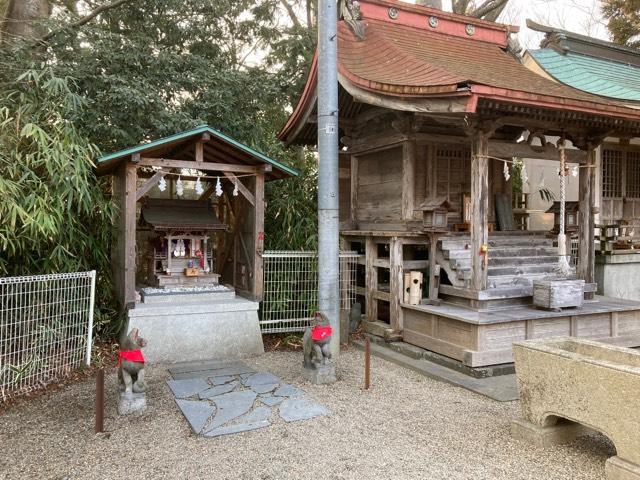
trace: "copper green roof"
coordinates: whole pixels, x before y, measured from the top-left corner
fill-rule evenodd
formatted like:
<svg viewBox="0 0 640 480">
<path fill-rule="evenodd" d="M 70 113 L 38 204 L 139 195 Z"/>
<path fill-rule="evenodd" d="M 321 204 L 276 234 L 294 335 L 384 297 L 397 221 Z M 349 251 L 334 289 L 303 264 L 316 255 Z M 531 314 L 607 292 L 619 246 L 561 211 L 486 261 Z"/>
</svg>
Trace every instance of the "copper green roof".
<svg viewBox="0 0 640 480">
<path fill-rule="evenodd" d="M 247 164 L 270 164 L 275 170 L 266 177 L 273 179 L 291 175 L 298 176 L 299 172 L 295 169 L 283 163 L 273 159 L 206 125 L 201 125 L 192 129 L 177 133 L 173 135 L 104 155 L 97 159 L 97 169 L 99 175 L 110 173 L 121 162 L 135 154 L 143 154 L 163 158 L 171 158 L 171 153 L 183 150 L 185 146 L 207 132 L 211 139 L 205 146 L 204 153 L 205 159 L 210 158 L 213 162 Z"/>
<path fill-rule="evenodd" d="M 529 52 L 535 61 L 551 76 L 560 82 L 580 90 L 593 94 L 623 101 L 640 102 L 640 67 L 612 60 L 574 53 L 570 51 L 560 53 L 550 47 Z"/>
</svg>

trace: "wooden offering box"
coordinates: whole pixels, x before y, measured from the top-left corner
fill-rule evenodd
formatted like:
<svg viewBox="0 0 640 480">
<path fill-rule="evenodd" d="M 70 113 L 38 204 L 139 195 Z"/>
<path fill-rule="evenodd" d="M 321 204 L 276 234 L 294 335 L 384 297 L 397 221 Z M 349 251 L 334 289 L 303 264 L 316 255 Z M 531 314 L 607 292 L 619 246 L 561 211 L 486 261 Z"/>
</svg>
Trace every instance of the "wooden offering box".
<svg viewBox="0 0 640 480">
<path fill-rule="evenodd" d="M 553 309 L 573 307 L 581 307 L 584 299 L 584 280 L 578 279 L 571 280 L 561 279 L 554 279 L 550 280 L 533 280 L 533 300 L 535 306 L 548 309 Z"/>
</svg>

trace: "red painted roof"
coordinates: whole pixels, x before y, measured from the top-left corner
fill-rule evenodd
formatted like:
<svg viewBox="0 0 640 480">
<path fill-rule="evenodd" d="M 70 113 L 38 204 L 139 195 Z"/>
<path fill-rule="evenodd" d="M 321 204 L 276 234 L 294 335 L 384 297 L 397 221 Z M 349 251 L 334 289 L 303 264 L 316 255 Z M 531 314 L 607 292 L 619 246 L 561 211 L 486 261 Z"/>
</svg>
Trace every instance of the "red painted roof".
<svg viewBox="0 0 640 480">
<path fill-rule="evenodd" d="M 474 113 L 479 98 L 513 101 L 518 104 L 572 110 L 640 120 L 640 112 L 549 80 L 529 70 L 506 50 L 509 33 L 518 28 L 395 1 L 383 0 L 361 0 L 361 8 L 366 38 L 359 40 L 344 21 L 338 22 L 338 68 L 341 84 L 347 82 L 364 90 L 387 96 L 409 98 L 461 95 L 469 97 L 467 112 Z M 315 60 L 302 97 L 280 135 L 281 140 L 287 138 L 315 100 L 316 71 Z M 398 9 L 397 19 L 390 18 L 389 8 Z M 431 27 L 428 20 L 433 16 L 438 18 L 437 27 Z M 468 34 L 466 27 L 470 24 L 474 26 L 473 35 Z"/>
</svg>

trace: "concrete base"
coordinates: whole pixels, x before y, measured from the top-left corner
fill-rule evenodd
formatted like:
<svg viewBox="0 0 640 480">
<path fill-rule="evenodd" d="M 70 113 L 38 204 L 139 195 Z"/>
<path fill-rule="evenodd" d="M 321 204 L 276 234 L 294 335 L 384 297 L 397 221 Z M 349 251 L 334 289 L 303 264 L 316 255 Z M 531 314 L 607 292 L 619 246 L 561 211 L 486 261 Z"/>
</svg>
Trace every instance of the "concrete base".
<svg viewBox="0 0 640 480">
<path fill-rule="evenodd" d="M 579 437 L 591 433 L 591 430 L 579 424 L 566 421 L 560 421 L 555 425 L 546 427 L 542 427 L 523 420 L 519 419 L 513 421 L 511 425 L 511 433 L 514 438 L 541 447 L 546 447 L 570 442 Z"/>
<path fill-rule="evenodd" d="M 318 385 L 331 384 L 337 381 L 335 366 L 332 362 L 327 365 L 323 365 L 316 368 L 309 368 L 303 367 L 303 377 L 312 383 Z"/>
<path fill-rule="evenodd" d="M 126 396 L 124 392 L 120 394 L 118 406 L 118 413 L 122 415 L 139 414 L 145 411 L 147 406 L 145 393 L 134 393 L 130 396 Z"/>
<path fill-rule="evenodd" d="M 617 456 L 613 456 L 606 461 L 605 466 L 605 471 L 607 480 L 640 480 L 640 466 L 626 461 Z"/>
<path fill-rule="evenodd" d="M 631 254 L 597 255 L 595 261 L 595 280 L 598 285 L 598 294 L 607 296 L 640 301 L 640 254 L 634 253 Z"/>
<path fill-rule="evenodd" d="M 240 297 L 210 301 L 183 301 L 150 303 L 141 303 L 129 311 L 127 331 L 138 327 L 141 335 L 148 341 L 143 353 L 148 363 L 171 363 L 204 360 L 229 360 L 263 354 L 264 350 L 257 312 L 259 304 Z"/>
</svg>

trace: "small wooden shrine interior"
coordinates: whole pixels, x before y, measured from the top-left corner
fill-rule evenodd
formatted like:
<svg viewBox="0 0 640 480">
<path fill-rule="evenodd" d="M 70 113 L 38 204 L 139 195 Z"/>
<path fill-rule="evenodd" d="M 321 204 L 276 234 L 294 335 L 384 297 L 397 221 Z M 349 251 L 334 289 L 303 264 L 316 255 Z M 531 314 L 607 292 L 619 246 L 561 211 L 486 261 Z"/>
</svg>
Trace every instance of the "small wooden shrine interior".
<svg viewBox="0 0 640 480">
<path fill-rule="evenodd" d="M 260 153 L 207 126 L 203 125 L 175 135 L 100 157 L 97 168 L 98 175 L 112 175 L 113 199 L 120 209 L 116 225 L 117 236 L 112 256 L 116 289 L 123 306 L 135 306 L 137 290 L 144 287 L 168 288 L 209 287 L 224 284 L 251 299 L 260 300 L 263 292 L 262 257 L 264 240 L 265 182 L 298 174 L 295 170 Z"/>
<path fill-rule="evenodd" d="M 543 77 L 526 68 L 512 48 L 512 36 L 519 28 L 449 13 L 436 9 L 388 0 L 341 1 L 341 19 L 338 23 L 338 54 L 340 154 L 340 218 L 343 247 L 364 254 L 358 270 L 358 298 L 364 307 L 367 333 L 404 341 L 460 361 L 472 367 L 511 362 L 513 341 L 549 335 L 566 335 L 613 339 L 621 344 L 636 344 L 640 333 L 640 304 L 595 297 L 594 269 L 595 151 L 608 135 L 637 136 L 640 131 L 640 112 L 619 102 L 589 94 Z M 513 187 L 504 170 L 511 171 L 516 158 L 559 160 L 563 148 L 566 162 L 579 166 L 579 202 L 566 211 L 577 216 L 577 224 L 567 226 L 577 231 L 579 253 L 574 278 L 583 279 L 585 303 L 580 310 L 542 311 L 532 307 L 533 281 L 553 276 L 559 257 L 555 234 L 517 229 L 511 212 Z M 278 136 L 287 144 L 316 145 L 317 62 L 314 58 L 306 84 L 294 111 Z M 410 305 L 405 280 L 419 270 L 424 273 L 422 302 Z"/>
</svg>

